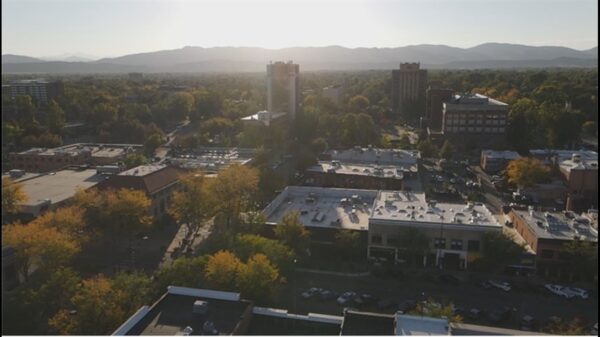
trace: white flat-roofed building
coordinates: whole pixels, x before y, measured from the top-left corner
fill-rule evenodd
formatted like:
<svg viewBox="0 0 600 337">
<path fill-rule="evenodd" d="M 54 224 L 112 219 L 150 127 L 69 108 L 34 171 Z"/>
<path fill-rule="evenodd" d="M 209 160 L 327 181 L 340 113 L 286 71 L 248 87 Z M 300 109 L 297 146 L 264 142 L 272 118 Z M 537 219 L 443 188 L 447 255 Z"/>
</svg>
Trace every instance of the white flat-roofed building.
<svg viewBox="0 0 600 337">
<path fill-rule="evenodd" d="M 395 318 L 395 336 L 413 336 L 417 335 L 424 336 L 428 335 L 433 336 L 451 335 L 451 330 L 448 319 L 444 318 L 437 318 L 402 314 L 400 313 L 396 313 Z"/>
<path fill-rule="evenodd" d="M 369 220 L 368 257 L 373 258 L 384 258 L 388 260 L 403 260 L 402 244 L 403 236 L 407 234 L 410 227 L 418 230 L 428 238 L 428 253 L 423 256 L 423 264 L 441 265 L 445 268 L 466 268 L 469 262 L 479 257 L 482 251 L 482 236 L 488 232 L 498 232 L 503 229 L 492 213 L 481 203 L 456 204 L 438 203 L 432 200 L 427 201 L 424 193 L 415 193 L 403 191 L 379 191 L 375 200 Z"/>
<path fill-rule="evenodd" d="M 22 188 L 27 197 L 26 201 L 20 204 L 21 208 L 20 212 L 24 218 L 34 218 L 47 210 L 51 210 L 65 204 L 69 199 L 73 197 L 78 189 L 88 189 L 103 181 L 107 177 L 97 174 L 96 169 L 76 170 L 67 169 L 54 172 L 39 174 L 26 174 L 15 181 L 22 185 Z"/>
<path fill-rule="evenodd" d="M 255 153 L 255 149 L 243 148 L 204 147 L 168 156 L 166 161 L 174 166 L 190 170 L 200 170 L 207 174 L 217 173 L 221 170 L 234 164 L 247 165 L 253 160 Z"/>
<path fill-rule="evenodd" d="M 372 190 L 347 189 L 298 186 L 288 186 L 263 210 L 263 214 L 266 218 L 269 225 L 275 225 L 281 221 L 285 215 L 291 212 L 298 212 L 300 221 L 308 228 L 329 229 L 333 230 L 346 229 L 362 231 L 368 231 L 369 216 L 377 191 Z"/>
<path fill-rule="evenodd" d="M 351 188 L 386 189 L 403 189 L 403 182 L 405 174 L 410 175 L 410 168 L 405 171 L 400 167 L 396 166 L 386 165 L 352 164 L 347 164 L 336 161 L 321 161 L 314 165 L 308 168 L 305 173 L 306 177 L 305 182 L 310 185 L 326 187 Z M 416 173 L 416 165 L 411 173 Z"/>
<path fill-rule="evenodd" d="M 326 157 L 329 157 L 334 160 L 346 163 L 354 163 L 389 165 L 399 166 L 405 170 L 416 170 L 416 166 L 421 158 L 419 151 L 395 149 L 386 149 L 367 147 L 356 147 L 346 150 L 332 150 L 325 154 Z"/>
</svg>

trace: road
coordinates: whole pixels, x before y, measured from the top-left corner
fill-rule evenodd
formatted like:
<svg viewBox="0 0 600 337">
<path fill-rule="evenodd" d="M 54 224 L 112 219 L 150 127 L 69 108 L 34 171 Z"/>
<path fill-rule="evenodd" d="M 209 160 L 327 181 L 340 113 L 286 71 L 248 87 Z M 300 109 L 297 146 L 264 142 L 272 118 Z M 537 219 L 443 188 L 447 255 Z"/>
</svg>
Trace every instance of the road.
<svg viewBox="0 0 600 337">
<path fill-rule="evenodd" d="M 189 126 L 190 122 L 191 121 L 187 120 L 182 123 L 182 124 L 166 135 L 168 141 L 164 144 L 159 147 L 155 150 L 155 154 L 154 156 L 159 158 L 158 163 L 162 162 L 165 158 L 170 148 L 171 143 L 176 139 L 178 133 L 182 132 L 185 129 Z"/>
<path fill-rule="evenodd" d="M 181 225 L 167 249 L 159 265 L 159 268 L 170 265 L 175 259 L 182 255 L 189 249 L 193 250 L 196 247 L 210 235 L 214 223 L 214 219 L 210 219 L 200 228 L 196 234 L 192 236 L 190 241 L 187 231 L 187 226 Z M 188 242 L 184 241 L 188 236 Z"/>
</svg>

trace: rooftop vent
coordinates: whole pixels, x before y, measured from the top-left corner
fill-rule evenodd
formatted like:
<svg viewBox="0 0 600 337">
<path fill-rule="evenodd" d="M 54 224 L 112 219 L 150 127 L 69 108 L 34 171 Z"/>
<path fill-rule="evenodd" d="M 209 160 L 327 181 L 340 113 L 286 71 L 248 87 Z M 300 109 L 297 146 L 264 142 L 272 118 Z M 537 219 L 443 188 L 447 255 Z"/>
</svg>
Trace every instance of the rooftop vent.
<svg viewBox="0 0 600 337">
<path fill-rule="evenodd" d="M 208 302 L 200 300 L 196 300 L 193 305 L 193 310 L 192 312 L 196 314 L 200 314 L 203 315 L 207 313 L 208 309 Z"/>
</svg>

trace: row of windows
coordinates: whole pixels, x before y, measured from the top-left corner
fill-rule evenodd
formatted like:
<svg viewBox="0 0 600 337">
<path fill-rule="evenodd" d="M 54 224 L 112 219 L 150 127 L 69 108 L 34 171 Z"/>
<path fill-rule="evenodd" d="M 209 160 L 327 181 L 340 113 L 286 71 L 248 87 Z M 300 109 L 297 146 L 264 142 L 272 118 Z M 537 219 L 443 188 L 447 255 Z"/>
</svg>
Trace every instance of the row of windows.
<svg viewBox="0 0 600 337">
<path fill-rule="evenodd" d="M 497 133 L 501 133 L 505 131 L 505 127 L 496 127 L 492 128 L 488 127 L 483 128 L 481 127 L 456 127 L 452 126 L 454 127 L 446 127 L 446 131 L 449 132 L 484 132 L 488 133 L 490 132 Z"/>
<path fill-rule="evenodd" d="M 465 119 L 463 118 L 480 119 L 486 118 L 489 119 L 500 119 L 505 118 L 506 114 L 463 114 L 447 113 L 447 118 L 458 118 Z"/>
<path fill-rule="evenodd" d="M 478 252 L 480 249 L 480 241 L 476 240 L 467 240 L 467 251 Z M 447 243 L 445 238 L 434 238 L 433 241 L 433 247 L 439 249 L 447 249 Z M 463 239 L 452 239 L 450 245 L 450 249 L 455 250 L 463 250 Z M 371 244 L 382 244 L 383 240 L 381 235 L 371 235 Z M 387 240 L 387 245 L 392 246 L 398 246 L 398 239 L 390 236 Z"/>
<path fill-rule="evenodd" d="M 507 124 L 505 119 L 495 120 L 488 120 L 484 121 L 480 119 L 475 120 L 469 119 L 471 120 L 466 120 L 462 119 L 458 120 L 448 119 L 445 124 L 451 125 L 455 125 L 453 124 L 460 125 L 483 125 L 481 124 L 490 125 L 503 125 Z"/>
</svg>

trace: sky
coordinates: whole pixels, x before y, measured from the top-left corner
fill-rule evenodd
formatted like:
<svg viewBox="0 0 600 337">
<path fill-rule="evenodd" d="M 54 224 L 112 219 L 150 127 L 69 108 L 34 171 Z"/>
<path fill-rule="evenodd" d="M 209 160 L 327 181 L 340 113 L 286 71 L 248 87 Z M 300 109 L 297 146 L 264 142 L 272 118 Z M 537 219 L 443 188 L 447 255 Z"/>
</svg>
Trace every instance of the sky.
<svg viewBox="0 0 600 337">
<path fill-rule="evenodd" d="M 300 46 L 389 47 L 423 44 L 442 44 L 457 47 L 466 48 L 489 42 L 561 46 L 577 49 L 588 49 L 598 45 L 598 4 L 595 0 L 331 0 L 95 0 L 2 0 L 2 54 L 13 54 L 42 57 L 70 54 L 98 57 L 110 57 L 190 46 L 210 47 L 219 46 L 241 46 L 279 48 Z"/>
</svg>

